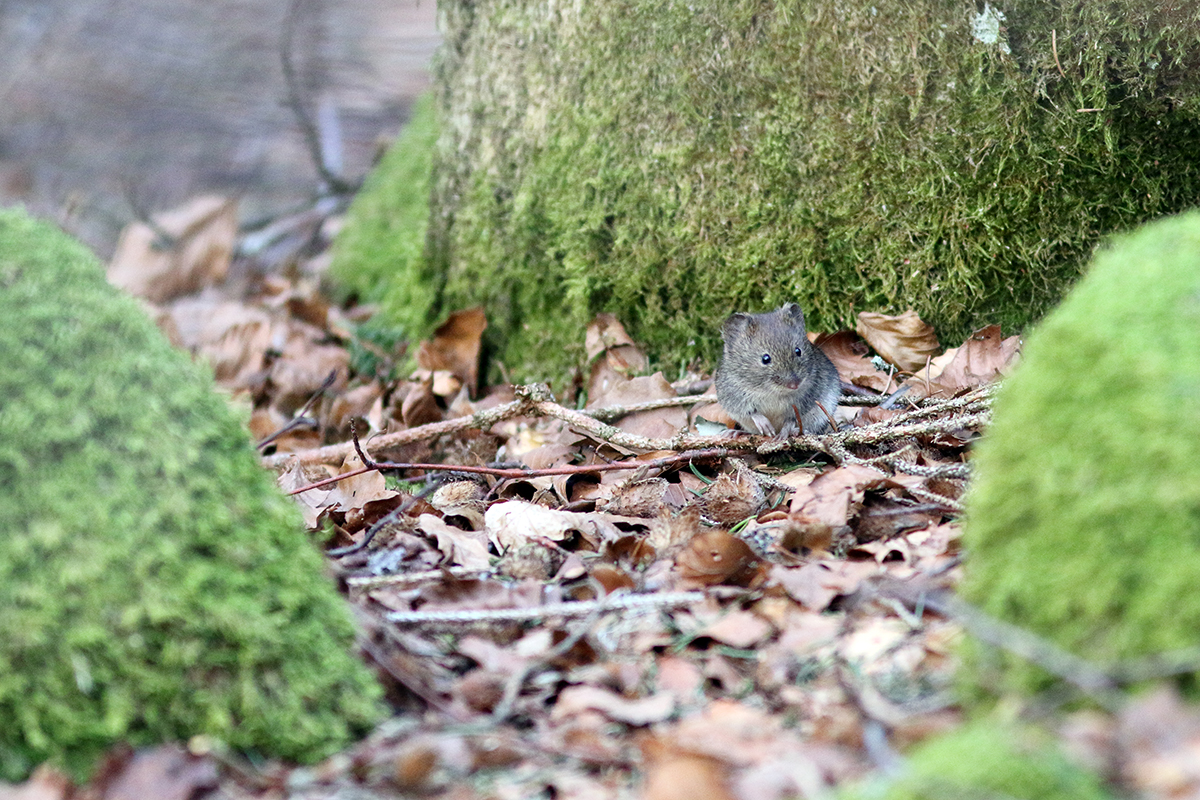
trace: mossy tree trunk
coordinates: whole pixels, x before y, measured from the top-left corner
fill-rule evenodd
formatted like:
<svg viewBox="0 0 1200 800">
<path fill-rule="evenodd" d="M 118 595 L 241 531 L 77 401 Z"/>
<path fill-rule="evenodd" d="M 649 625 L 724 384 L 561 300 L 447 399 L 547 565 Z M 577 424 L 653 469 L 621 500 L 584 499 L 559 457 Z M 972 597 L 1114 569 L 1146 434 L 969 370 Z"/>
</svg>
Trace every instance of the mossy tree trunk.
<svg viewBox="0 0 1200 800">
<path fill-rule="evenodd" d="M 518 376 L 547 375 L 580 355 L 583 325 L 599 310 L 613 311 L 666 363 L 716 357 L 719 321 L 732 309 L 761 310 L 795 299 L 818 331 L 849 323 L 857 311 L 915 309 L 952 342 L 983 322 L 1022 327 L 1056 302 L 1102 234 L 1193 204 L 1200 192 L 1196 93 L 1200 83 L 1200 12 L 1191 4 L 1138 0 L 1052 4 L 1019 0 L 989 6 L 955 0 L 682 3 L 636 0 L 590 3 L 543 0 L 442 0 L 445 43 L 437 68 L 440 135 L 434 150 L 428 244 L 424 257 L 396 281 L 392 307 L 419 326 L 457 307 L 484 301 L 501 356 Z"/>
</svg>

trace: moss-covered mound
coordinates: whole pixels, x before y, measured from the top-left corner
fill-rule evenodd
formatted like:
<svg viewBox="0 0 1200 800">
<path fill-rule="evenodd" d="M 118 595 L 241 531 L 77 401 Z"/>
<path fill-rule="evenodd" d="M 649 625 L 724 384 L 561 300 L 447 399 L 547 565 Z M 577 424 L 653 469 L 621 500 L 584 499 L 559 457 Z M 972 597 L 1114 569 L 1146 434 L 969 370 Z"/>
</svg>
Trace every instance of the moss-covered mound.
<svg viewBox="0 0 1200 800">
<path fill-rule="evenodd" d="M 381 717 L 380 690 L 367 669 L 352 656 L 353 630 L 344 604 L 323 573 L 322 558 L 303 533 L 298 514 L 258 465 L 247 436 L 202 369 L 171 349 L 138 305 L 107 285 L 100 265 L 80 244 L 16 211 L 0 211 L 0 443 L 0 776 L 16 780 L 47 758 L 82 776 L 100 753 L 117 741 L 145 744 L 203 733 L 215 735 L 238 748 L 305 762 L 326 755 Z"/>
<path fill-rule="evenodd" d="M 1047 737 L 1036 729 L 983 719 L 923 744 L 913 755 L 901 776 L 894 781 L 866 785 L 847 794 L 847 800 L 984 800 L 988 798 L 1008 798 L 1012 800 L 1112 800 L 1096 776 L 1068 761 Z"/>
<path fill-rule="evenodd" d="M 369 298 L 383 302 L 385 311 L 392 320 L 408 324 L 423 317 L 436 303 L 435 282 L 418 279 L 424 264 L 429 212 L 431 161 L 437 130 L 432 94 L 426 93 L 414 104 L 411 117 L 400 136 L 370 175 L 354 201 L 350 212 L 351 224 L 345 226 L 337 239 L 334 269 L 342 284 Z M 393 288 L 401 284 L 405 287 L 400 292 Z"/>
<path fill-rule="evenodd" d="M 1104 662 L 1200 644 L 1200 452 L 1200 213 L 1195 212 L 1153 223 L 1099 251 L 1086 277 L 1028 339 L 1024 361 L 997 399 L 994 422 L 976 455 L 977 477 L 969 496 L 965 543 L 968 555 L 964 595 L 988 612 L 1036 632 L 1089 659 Z M 1032 689 L 1045 675 L 1018 661 L 1000 661 L 1001 670 L 991 671 L 978 659 L 974 679 L 991 689 Z"/>
<path fill-rule="evenodd" d="M 953 342 L 984 321 L 1019 328 L 1055 303 L 1101 235 L 1187 206 L 1200 196 L 1200 6 L 1151 0 L 980 3 L 939 0 L 696 3 L 623 0 L 599 3 L 449 0 L 440 4 L 445 41 L 438 68 L 438 118 L 428 248 L 421 260 L 392 257 L 391 232 L 375 241 L 375 251 L 346 247 L 339 255 L 339 274 L 374 286 L 382 269 L 393 269 L 388 307 L 417 333 L 452 309 L 484 301 L 501 359 L 516 376 L 557 377 L 553 370 L 581 357 L 585 323 L 598 311 L 613 311 L 668 367 L 697 355 L 715 364 L 721 320 L 732 310 L 762 310 L 797 300 L 815 331 L 848 324 L 859 310 L 916 310 Z M 408 170 L 422 152 L 410 138 L 400 144 L 381 170 Z M 345 239 L 371 220 L 381 200 L 363 201 L 347 223 Z M 403 197 L 411 190 L 380 176 L 374 190 Z M 406 242 L 426 221 L 420 215 L 402 226 Z"/>
</svg>

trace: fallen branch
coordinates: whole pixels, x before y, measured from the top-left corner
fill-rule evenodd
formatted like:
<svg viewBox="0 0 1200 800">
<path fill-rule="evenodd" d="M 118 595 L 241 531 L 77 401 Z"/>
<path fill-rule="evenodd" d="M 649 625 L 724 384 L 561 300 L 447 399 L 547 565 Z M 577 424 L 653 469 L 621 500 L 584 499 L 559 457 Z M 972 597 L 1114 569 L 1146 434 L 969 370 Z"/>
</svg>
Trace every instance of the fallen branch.
<svg viewBox="0 0 1200 800">
<path fill-rule="evenodd" d="M 993 388 L 983 387 L 963 396 L 906 412 L 890 420 L 819 436 L 801 435 L 784 440 L 752 435 L 699 436 L 683 431 L 671 438 L 652 438 L 631 434 L 598 419 L 591 413 L 568 409 L 555 402 L 547 387 L 534 384 L 515 388 L 517 399 L 507 404 L 479 411 L 472 415 L 378 436 L 368 442 L 373 452 L 382 453 L 413 443 L 466 430 L 487 430 L 500 422 L 520 416 L 538 416 L 559 419 L 575 430 L 603 443 L 636 452 L 675 451 L 721 449 L 766 455 L 793 450 L 803 450 L 826 453 L 839 461 L 847 446 L 875 444 L 912 437 L 983 428 L 990 422 L 990 400 Z M 297 460 L 302 464 L 341 464 L 355 448 L 352 441 L 298 453 L 273 455 L 262 459 L 266 466 L 281 470 Z M 943 419 L 931 420 L 925 419 L 948 410 L 959 412 Z M 609 408 L 600 410 L 607 416 L 630 409 Z M 680 404 L 699 402 L 698 397 L 674 399 Z"/>
</svg>

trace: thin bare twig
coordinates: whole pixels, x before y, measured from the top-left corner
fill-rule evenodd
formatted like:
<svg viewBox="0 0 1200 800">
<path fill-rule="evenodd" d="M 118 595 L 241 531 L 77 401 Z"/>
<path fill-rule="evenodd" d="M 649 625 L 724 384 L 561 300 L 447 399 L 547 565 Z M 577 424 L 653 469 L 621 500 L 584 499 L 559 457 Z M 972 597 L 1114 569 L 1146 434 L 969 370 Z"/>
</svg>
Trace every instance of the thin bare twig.
<svg viewBox="0 0 1200 800">
<path fill-rule="evenodd" d="M 284 19 L 280 42 L 280 60 L 287 91 L 287 106 L 293 110 L 311 158 L 322 180 L 331 191 L 338 194 L 349 194 L 356 190 L 356 185 L 331 171 L 322 153 L 321 137 L 316 124 L 308 113 L 293 57 L 297 24 L 301 10 L 308 0 L 293 0 Z"/>
<path fill-rule="evenodd" d="M 306 416 L 316 402 L 335 382 L 337 375 L 337 369 L 331 371 L 322 384 L 287 424 L 258 443 L 257 447 L 260 451 L 286 433 L 298 427 L 311 421 Z"/>
<path fill-rule="evenodd" d="M 320 488 L 379 469 L 437 471 L 487 475 L 503 479 L 527 479 L 550 476 L 585 474 L 597 472 L 628 470 L 647 470 L 663 468 L 686 462 L 720 459 L 730 456 L 730 451 L 720 448 L 699 451 L 687 451 L 674 455 L 646 461 L 630 461 L 566 466 L 536 469 L 520 468 L 508 468 L 427 463 L 371 462 L 365 467 L 331 477 L 292 490 L 287 494 L 294 495 Z"/>
<path fill-rule="evenodd" d="M 441 482 L 431 479 L 422 490 L 408 497 L 398 506 L 372 525 L 358 542 L 344 547 L 331 549 L 324 553 L 328 558 L 340 558 L 360 551 L 368 546 L 378 532 L 388 525 L 394 522 L 418 501 L 426 497 L 436 490 Z"/>
<path fill-rule="evenodd" d="M 703 601 L 707 593 L 700 591 L 683 592 L 662 592 L 650 594 L 620 594 L 600 600 L 553 603 L 525 608 L 430 611 L 398 611 L 389 613 L 384 617 L 387 621 L 401 625 L 428 625 L 456 627 L 484 623 L 509 622 L 533 622 L 550 618 L 575 618 L 588 616 L 596 609 L 608 610 L 649 609 L 685 606 Z"/>
<path fill-rule="evenodd" d="M 654 400 L 622 406 L 610 406 L 594 409 L 585 409 L 581 413 L 602 421 L 609 422 L 638 412 L 667 408 L 697 405 L 716 402 L 718 398 L 713 394 L 703 394 Z"/>
</svg>

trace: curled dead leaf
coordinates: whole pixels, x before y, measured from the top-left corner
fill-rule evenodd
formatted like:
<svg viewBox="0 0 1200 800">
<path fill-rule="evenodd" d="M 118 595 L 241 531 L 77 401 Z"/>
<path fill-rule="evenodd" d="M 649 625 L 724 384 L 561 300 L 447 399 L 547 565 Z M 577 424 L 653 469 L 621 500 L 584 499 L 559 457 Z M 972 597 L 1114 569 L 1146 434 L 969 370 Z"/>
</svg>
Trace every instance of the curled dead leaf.
<svg viewBox="0 0 1200 800">
<path fill-rule="evenodd" d="M 614 315 L 605 313 L 597 316 L 589 326 L 586 335 L 585 347 L 591 366 L 588 384 L 588 395 L 590 403 L 597 407 L 608 404 L 601 399 L 611 392 L 615 386 L 628 381 L 634 376 L 645 372 L 648 367 L 648 360 L 643 352 L 634 343 Z"/>
<path fill-rule="evenodd" d="M 333 401 L 326 416 L 326 427 L 335 431 L 339 441 L 350 439 L 350 420 L 356 421 L 359 438 L 365 440 L 370 431 L 379 426 L 381 413 L 373 416 L 372 412 L 382 395 L 383 389 L 376 381 L 351 389 L 337 396 Z"/>
<path fill-rule="evenodd" d="M 432 372 L 449 371 L 467 386 L 471 396 L 476 396 L 478 387 L 478 370 L 482 336 L 487 327 L 486 316 L 481 306 L 452 313 L 435 331 L 433 338 L 420 344 L 416 357 L 418 363 L 422 369 Z"/>
<path fill-rule="evenodd" d="M 610 564 L 597 564 L 590 572 L 591 577 L 602 586 L 607 595 L 619 589 L 634 589 L 636 584 L 632 577 L 624 570 L 617 566 Z"/>
<path fill-rule="evenodd" d="M 221 282 L 228 272 L 238 233 L 237 201 L 219 196 L 201 196 L 178 208 L 154 216 L 154 227 L 142 222 L 133 222 L 123 230 L 107 272 L 108 281 L 132 294 L 158 304 Z M 172 238 L 163 242 L 160 232 Z"/>
<path fill-rule="evenodd" d="M 763 577 L 765 564 L 753 552 L 745 542 L 725 531 L 711 530 L 695 535 L 675 560 L 685 581 L 704 586 L 722 584 L 747 587 L 757 584 Z"/>
<path fill-rule="evenodd" d="M 402 401 L 400 411 L 402 421 L 406 427 L 413 428 L 443 420 L 443 413 L 432 390 L 431 380 L 409 385 Z"/>
<path fill-rule="evenodd" d="M 588 710 L 598 711 L 611 719 L 633 725 L 643 726 L 666 720 L 675 712 L 675 699 L 666 693 L 643 698 L 626 698 L 606 688 L 580 685 L 566 688 L 561 693 L 551 713 L 551 719 L 563 719 Z"/>
<path fill-rule="evenodd" d="M 791 499 L 790 514 L 801 515 L 813 521 L 820 521 L 835 529 L 845 526 L 861 507 L 867 490 L 895 485 L 885 473 L 872 467 L 860 465 L 848 465 L 825 472 L 805 486 L 798 488 Z"/>
<path fill-rule="evenodd" d="M 629 378 L 618 374 L 609 375 L 602 381 L 595 382 L 590 386 L 588 408 L 597 408 L 609 406 L 625 406 L 648 401 L 673 398 L 678 395 L 660 371 L 652 375 Z M 629 433 L 653 438 L 669 438 L 685 428 L 688 422 L 686 409 L 678 408 L 662 408 L 625 415 L 613 423 L 619 428 Z"/>
<path fill-rule="evenodd" d="M 732 775 L 732 767 L 723 761 L 707 755 L 683 750 L 663 741 L 655 739 L 643 742 L 643 753 L 647 763 L 645 783 L 640 796 L 646 800 L 733 800 L 736 796 L 729 787 Z"/>
<path fill-rule="evenodd" d="M 271 366 L 269 374 L 270 382 L 275 391 L 273 405 L 286 414 L 290 414 L 304 405 L 316 392 L 321 391 L 331 373 L 335 373 L 335 381 L 326 390 L 332 395 L 343 393 L 348 381 L 350 357 L 348 351 L 339 346 L 316 344 L 314 338 L 294 330 L 281 354 Z"/>
<path fill-rule="evenodd" d="M 895 388 L 896 384 L 887 371 L 878 369 L 869 355 L 870 348 L 855 331 L 844 330 L 829 334 L 819 334 L 814 342 L 832 361 L 842 379 L 846 382 L 882 393 Z"/>
<path fill-rule="evenodd" d="M 595 358 L 606 351 L 619 351 L 624 366 L 634 372 L 643 371 L 646 367 L 646 359 L 615 315 L 608 313 L 602 313 L 597 315 L 589 325 L 585 334 L 585 351 L 589 361 Z"/>
<path fill-rule="evenodd" d="M 915 311 L 910 310 L 899 316 L 892 316 L 870 312 L 862 312 L 858 315 L 857 332 L 887 361 L 908 372 L 912 372 L 924 367 L 927 361 L 938 353 L 941 348 L 933 328 L 919 318 Z"/>
<path fill-rule="evenodd" d="M 735 610 L 723 615 L 703 628 L 700 633 L 716 641 L 738 649 L 747 649 L 761 644 L 774 634 L 774 627 L 760 615 L 744 610 Z"/>
<path fill-rule="evenodd" d="M 930 364 L 928 370 L 922 369 L 906 382 L 910 388 L 910 396 L 952 397 L 961 392 L 987 384 L 1009 373 L 1019 360 L 1022 343 L 1021 336 L 1002 337 L 1000 326 L 992 325 L 977 330 L 959 347 L 951 350 Z"/>
</svg>

